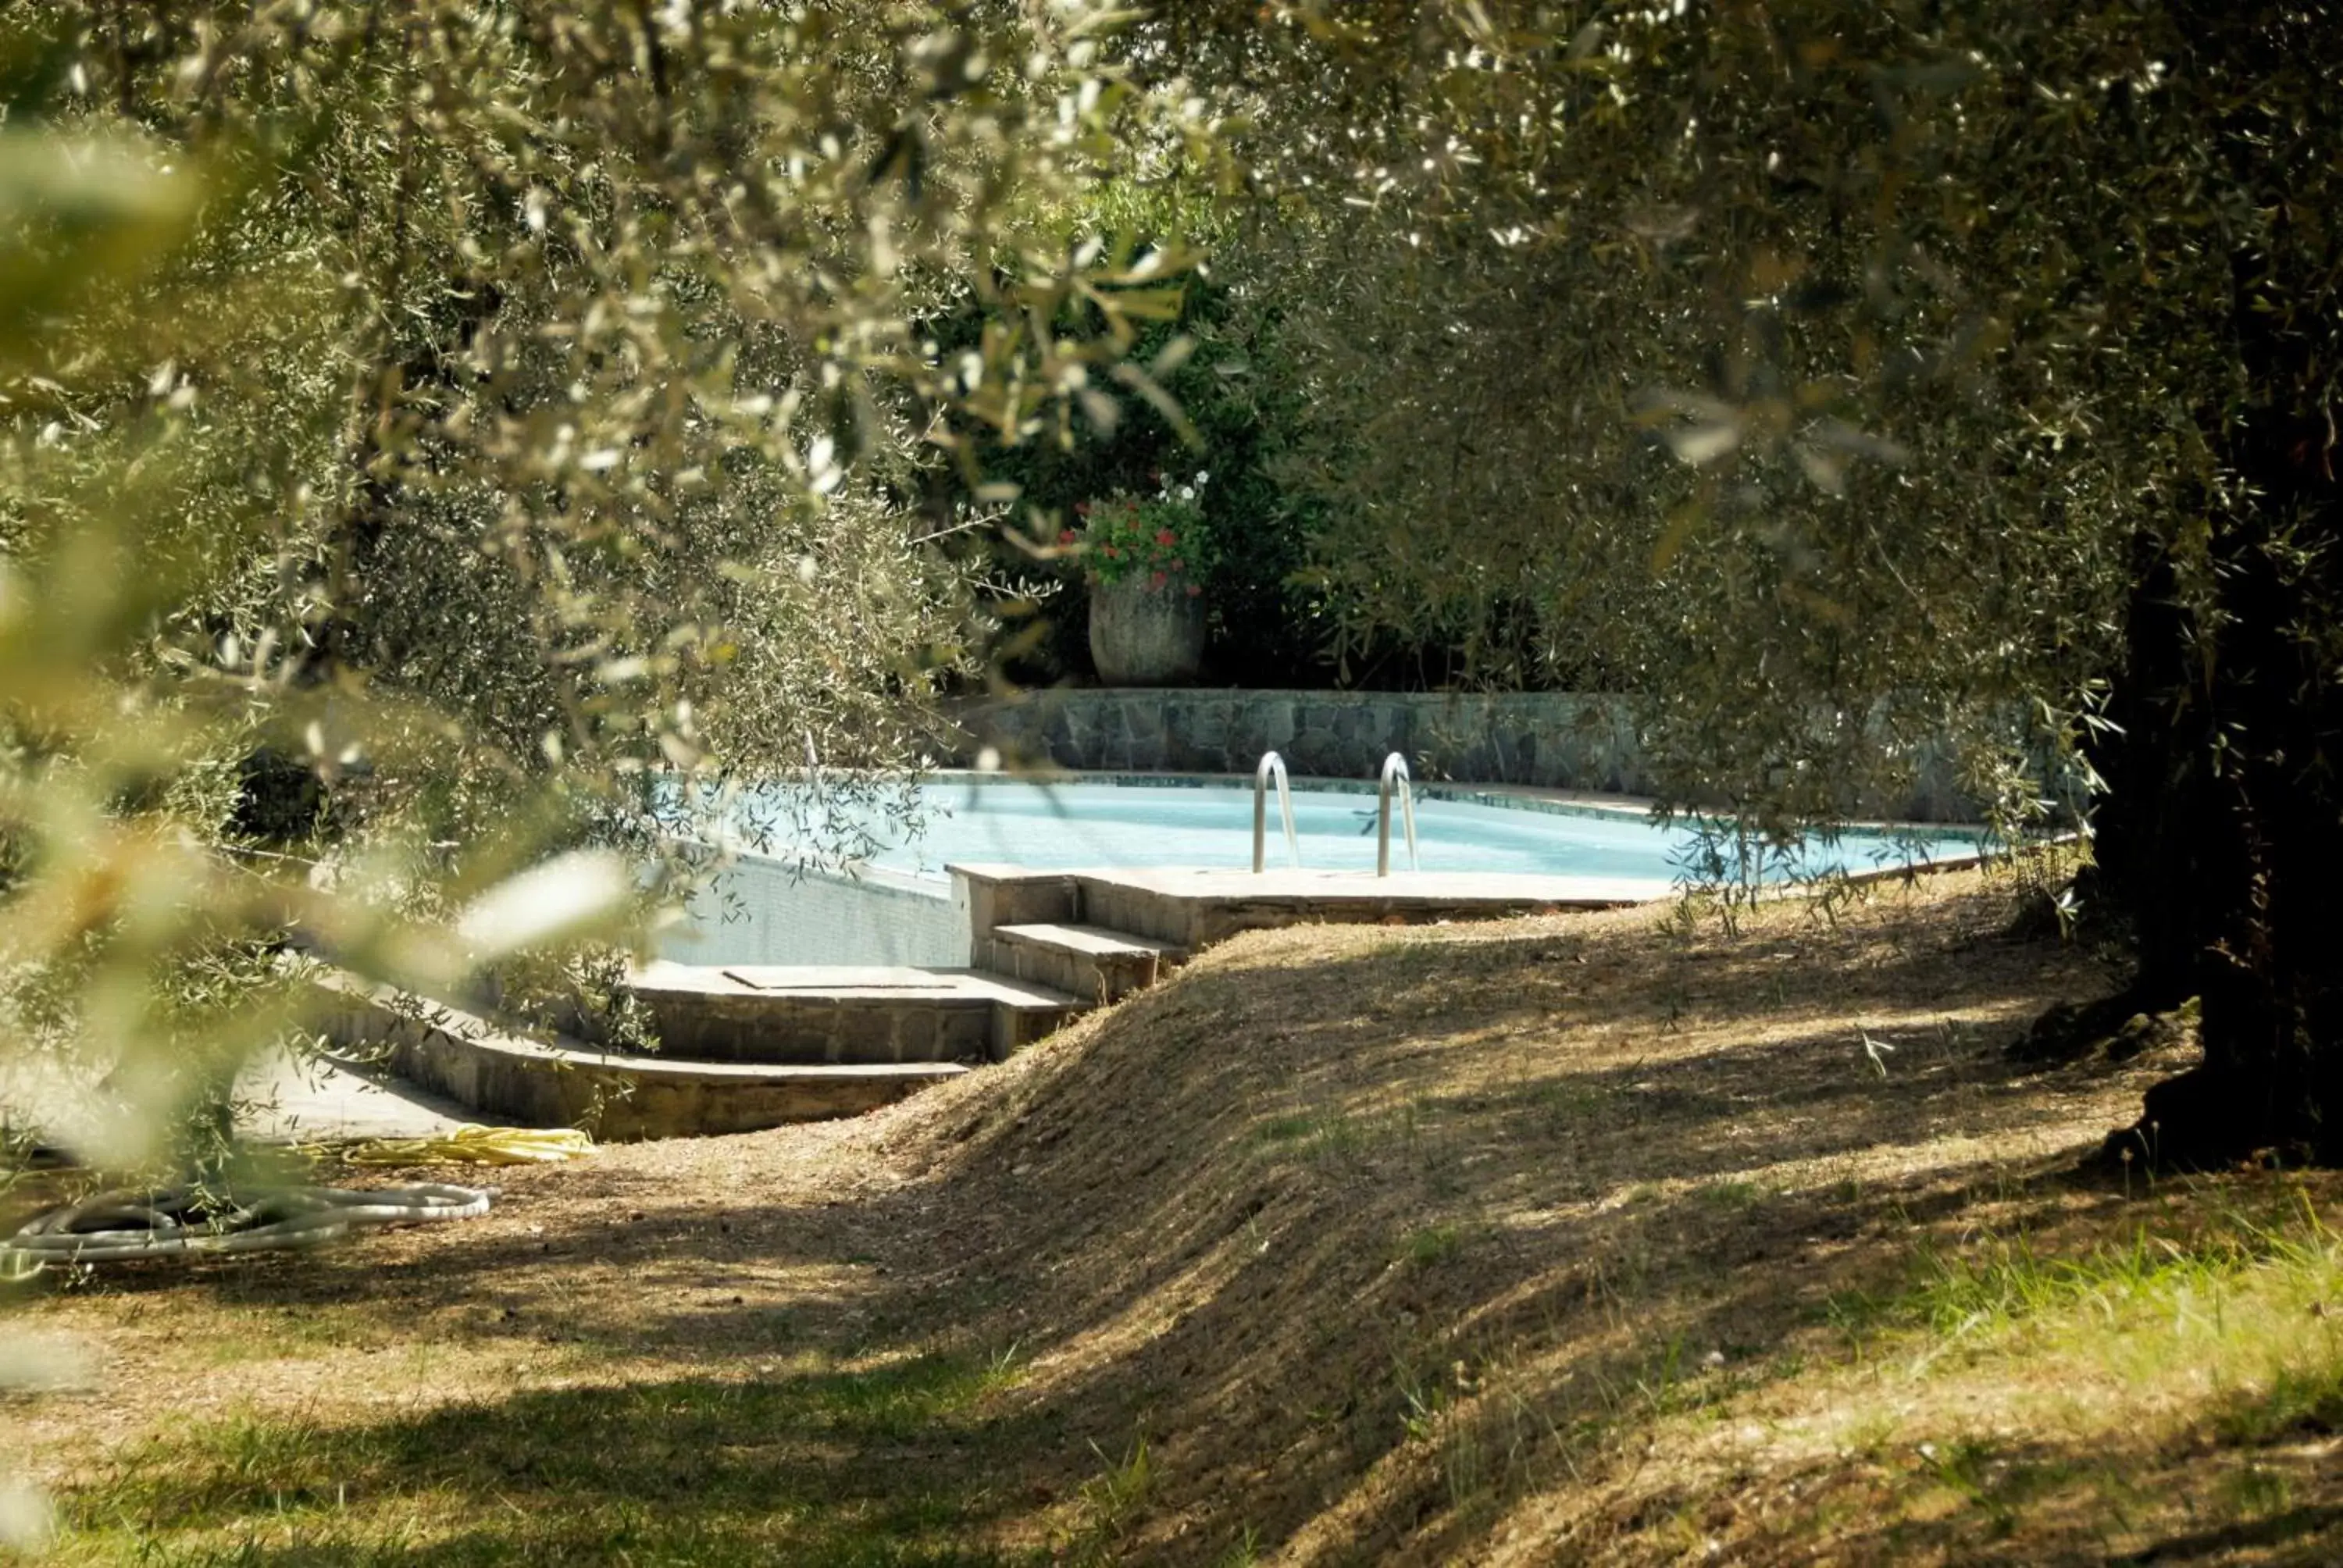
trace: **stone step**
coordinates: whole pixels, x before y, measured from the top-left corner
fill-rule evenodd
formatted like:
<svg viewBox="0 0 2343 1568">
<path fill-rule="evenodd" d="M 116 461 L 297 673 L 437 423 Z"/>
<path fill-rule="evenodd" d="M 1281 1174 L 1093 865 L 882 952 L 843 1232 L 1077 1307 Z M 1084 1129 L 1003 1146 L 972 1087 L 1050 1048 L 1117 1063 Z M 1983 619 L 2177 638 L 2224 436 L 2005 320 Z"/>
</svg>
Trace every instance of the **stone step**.
<svg viewBox="0 0 2343 1568">
<path fill-rule="evenodd" d="M 991 1060 L 1004 1060 L 1016 1050 L 1042 1039 L 1089 1009 L 1079 994 L 995 971 L 963 971 L 962 984 L 971 990 L 982 990 L 993 998 Z"/>
<path fill-rule="evenodd" d="M 1192 950 L 1202 945 L 1196 939 L 1195 910 L 1189 900 L 1107 874 L 1085 873 L 1077 877 L 1077 892 L 1083 920 L 1105 928 Z"/>
<path fill-rule="evenodd" d="M 372 1052 L 387 1048 L 387 1066 L 398 1076 L 488 1115 L 531 1126 L 584 1126 L 604 1141 L 744 1132 L 795 1122 L 860 1114 L 970 1070 L 956 1063 L 779 1065 L 742 1064 L 618 1055 L 557 1036 L 548 1040 L 510 1033 L 488 1020 L 436 1001 L 408 996 L 322 966 L 306 977 L 325 1000 L 318 1021 L 334 1042 Z"/>
<path fill-rule="evenodd" d="M 1674 896 L 1671 883 L 1657 879 L 1480 872 L 1403 872 L 1386 878 L 1358 871 L 1274 868 L 1263 873 L 1209 869 L 1136 869 L 1075 872 L 1084 920 L 1198 950 L 1243 931 L 1310 923 L 1414 924 L 1629 905 Z"/>
<path fill-rule="evenodd" d="M 1038 922 L 996 926 L 976 957 L 980 964 L 996 971 L 1046 985 L 1102 1006 L 1157 982 L 1165 970 L 1186 960 L 1186 950 L 1158 940 L 1098 926 L 1069 923 Z"/>
<path fill-rule="evenodd" d="M 1075 997 L 966 970 L 849 966 L 696 966 L 662 962 L 638 970 L 628 989 L 649 1014 L 665 1058 L 729 1063 L 880 1065 L 997 1060 L 1047 1033 L 1081 1009 Z"/>
<path fill-rule="evenodd" d="M 948 869 L 953 879 L 955 902 L 965 917 L 972 943 L 981 943 L 999 925 L 1074 920 L 1081 918 L 1079 888 L 1072 875 L 1057 872 L 1038 872 L 1013 865 L 992 863 L 954 864 Z"/>
</svg>

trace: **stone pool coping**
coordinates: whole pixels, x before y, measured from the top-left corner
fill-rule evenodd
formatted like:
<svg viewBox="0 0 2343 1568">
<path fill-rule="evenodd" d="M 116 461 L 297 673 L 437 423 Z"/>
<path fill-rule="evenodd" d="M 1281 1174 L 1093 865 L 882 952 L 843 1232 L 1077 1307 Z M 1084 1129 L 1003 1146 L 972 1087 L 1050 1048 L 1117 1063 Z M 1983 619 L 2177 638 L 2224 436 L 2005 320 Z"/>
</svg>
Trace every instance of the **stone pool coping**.
<svg viewBox="0 0 2343 1568">
<path fill-rule="evenodd" d="M 1649 797 L 1530 785 L 1471 783 L 1434 779 L 1410 781 L 1415 798 L 1559 815 L 1597 818 L 1649 817 L 1657 801 Z M 1252 789 L 1252 775 L 1165 770 L 1033 769 L 1013 771 L 941 767 L 929 771 L 925 778 L 982 786 L 988 780 L 1033 784 L 1112 784 Z M 1984 823 L 1859 819 L 1838 824 L 1843 830 L 1880 836 L 1906 833 L 1923 838 L 1989 838 L 1992 830 Z M 1350 777 L 1293 774 L 1289 780 L 1292 789 L 1374 797 L 1380 792 L 1378 781 Z M 1696 818 L 1706 814 L 1687 810 L 1684 816 Z"/>
</svg>

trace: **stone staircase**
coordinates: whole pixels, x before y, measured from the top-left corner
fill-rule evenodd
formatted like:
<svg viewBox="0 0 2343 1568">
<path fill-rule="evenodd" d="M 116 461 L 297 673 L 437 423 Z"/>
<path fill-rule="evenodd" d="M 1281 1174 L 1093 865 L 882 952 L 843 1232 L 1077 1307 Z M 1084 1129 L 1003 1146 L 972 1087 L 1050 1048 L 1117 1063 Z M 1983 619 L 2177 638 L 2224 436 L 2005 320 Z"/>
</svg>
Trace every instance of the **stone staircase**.
<svg viewBox="0 0 2343 1568">
<path fill-rule="evenodd" d="M 1081 1013 L 1152 985 L 1189 955 L 1182 944 L 1082 920 L 1084 892 L 1078 879 L 1005 869 L 959 880 L 960 902 L 970 916 L 971 965 L 967 968 L 649 964 L 632 974 L 628 986 L 661 1040 L 656 1059 L 601 1054 L 600 1066 L 637 1060 L 671 1079 L 679 1072 L 753 1073 L 758 1095 L 777 1121 L 871 1108 L 985 1062 L 999 1062 Z M 792 1089 L 802 1089 L 803 1115 L 789 1114 Z M 637 1135 L 679 1133 L 690 1129 L 638 1127 Z"/>
<path fill-rule="evenodd" d="M 662 1058 L 774 1066 L 898 1065 L 1000 1061 L 1081 1013 L 1152 985 L 1189 954 L 1181 944 L 1081 920 L 1084 900 L 1079 879 L 1004 870 L 958 878 L 959 901 L 969 919 L 971 965 L 966 968 L 815 966 L 702 966 L 660 961 L 635 971 L 628 987 L 659 1034 Z"/>
<path fill-rule="evenodd" d="M 660 1040 L 662 1059 L 776 1066 L 855 1065 L 877 1066 L 1001 1060 L 1084 1010 L 1075 995 L 1000 974 L 963 969 L 906 968 L 696 966 L 660 961 L 637 970 L 628 990 L 648 1012 Z"/>
<path fill-rule="evenodd" d="M 331 972 L 317 982 L 328 995 L 329 1033 L 347 1045 L 387 1047 L 392 1070 L 474 1109 L 536 1125 L 586 1124 L 605 1139 L 738 1131 L 866 1111 L 1011 1054 L 1077 1016 L 1155 984 L 1195 950 L 1241 931 L 1310 921 L 1404 923 L 1615 905 L 1655 896 L 1642 883 L 1506 875 L 1415 873 L 1388 879 L 1336 872 L 1128 871 L 1037 872 L 1012 866 L 954 865 L 954 900 L 968 922 L 970 964 L 964 968 L 649 964 L 628 982 L 661 1039 L 658 1055 L 626 1054 L 602 1040 L 515 1034 L 490 1018 L 393 994 Z"/>
<path fill-rule="evenodd" d="M 1103 901 L 1081 876 L 1027 872 L 1010 868 L 953 867 L 956 899 L 969 920 L 971 961 L 981 970 L 1050 987 L 1074 998 L 1086 1007 L 1108 1005 L 1158 980 L 1189 956 L 1188 946 L 1137 928 L 1124 928 L 1098 918 Z"/>
<path fill-rule="evenodd" d="M 1091 1005 L 1107 1005 L 1154 983 L 1186 957 L 1185 949 L 1100 926 L 1075 923 L 1035 922 L 996 927 L 975 956 L 983 970 L 1050 987 Z"/>
</svg>

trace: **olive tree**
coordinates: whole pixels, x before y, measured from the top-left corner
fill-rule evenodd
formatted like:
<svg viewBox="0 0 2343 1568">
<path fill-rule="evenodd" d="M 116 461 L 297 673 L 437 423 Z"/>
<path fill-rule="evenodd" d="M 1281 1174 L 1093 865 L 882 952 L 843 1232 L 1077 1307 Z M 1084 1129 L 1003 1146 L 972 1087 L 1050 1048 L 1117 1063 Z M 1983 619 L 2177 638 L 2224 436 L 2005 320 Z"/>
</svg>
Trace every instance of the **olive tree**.
<svg viewBox="0 0 2343 1568">
<path fill-rule="evenodd" d="M 1141 323 L 1176 311 L 1181 256 L 1078 246 L 1065 216 L 1095 180 L 1140 178 L 1195 134 L 1181 105 L 1136 90 L 1099 48 L 1115 15 L 1092 4 L 951 5 L 856 0 L 819 6 L 425 4 L 106 6 L 52 0 L 10 8 L 0 46 L 0 1004 L 11 1058 L 45 1045 L 140 1091 L 135 1116 L 84 1140 L 107 1160 L 288 1016 L 266 974 L 269 947 L 297 928 L 382 976 L 434 981 L 633 887 L 634 871 L 588 857 L 533 888 L 543 919 L 483 892 L 548 849 L 594 841 L 655 854 L 685 793 L 801 766 L 915 767 L 937 684 L 981 657 L 985 583 L 958 540 L 985 516 L 921 507 L 923 469 L 957 459 L 970 421 L 1011 442 L 1041 437 L 1097 385 L 1158 390 L 1126 351 Z M 944 355 L 920 325 L 971 297 L 993 305 L 983 340 Z M 1104 327 L 1075 339 L 1052 330 L 1073 298 Z"/>
<path fill-rule="evenodd" d="M 1137 53 L 1245 110 L 1258 236 L 1312 315 L 1330 518 L 1318 566 L 1355 633 L 1461 638 L 1491 679 L 1583 683 L 1637 693 L 1672 801 L 1722 800 L 1780 835 L 1830 822 L 1949 746 L 1973 798 L 2011 828 L 2054 819 L 2077 780 L 2093 786 L 2099 897 L 2127 920 L 2141 964 L 2125 1010 L 2203 996 L 2204 1064 L 2152 1098 L 2138 1135 L 2148 1155 L 2205 1160 L 2272 1147 L 2343 1157 L 2343 1024 L 2330 942 L 2342 860 L 2343 577 L 2333 538 L 2343 251 L 2329 106 L 2339 89 L 2334 6 L 1803 5 L 1366 3 L 1185 7 Z"/>
</svg>

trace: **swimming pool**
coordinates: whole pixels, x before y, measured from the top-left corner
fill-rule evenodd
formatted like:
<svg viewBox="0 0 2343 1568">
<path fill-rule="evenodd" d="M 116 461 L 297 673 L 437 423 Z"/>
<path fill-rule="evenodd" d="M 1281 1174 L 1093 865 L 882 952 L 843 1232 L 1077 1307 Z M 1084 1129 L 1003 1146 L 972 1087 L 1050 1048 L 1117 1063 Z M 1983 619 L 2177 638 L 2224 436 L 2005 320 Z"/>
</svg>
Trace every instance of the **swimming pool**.
<svg viewBox="0 0 2343 1568">
<path fill-rule="evenodd" d="M 994 775 L 938 774 L 906 799 L 916 808 L 910 822 L 847 791 L 769 790 L 735 806 L 720 835 L 744 852 L 689 906 L 688 921 L 661 943 L 662 956 L 693 963 L 963 964 L 968 960 L 964 919 L 952 908 L 947 865 L 1001 861 L 1038 870 L 1156 868 L 1245 869 L 1252 864 L 1252 791 L 1250 780 L 1151 776 L 1042 782 Z M 1536 873 L 1647 882 L 1654 897 L 1704 869 L 1704 838 L 1691 824 L 1656 824 L 1645 812 L 1432 787 L 1415 799 L 1420 865 L 1424 871 Z M 1972 856 L 1981 848 L 1972 833 L 1918 829 L 1847 832 L 1752 863 L 1755 880 L 1840 870 L 1862 872 Z M 1375 868 L 1377 800 L 1372 786 L 1310 780 L 1292 790 L 1295 829 L 1305 869 L 1372 874 Z M 865 852 L 843 867 L 805 851 L 853 836 Z M 1268 865 L 1289 864 L 1274 802 L 1269 811 Z M 1395 803 L 1391 860 L 1395 873 L 1408 868 Z M 763 826 L 744 839 L 742 823 Z"/>
<path fill-rule="evenodd" d="M 1249 780 L 1139 777 L 1044 782 L 989 775 L 937 775 L 918 791 L 919 818 L 909 825 L 869 806 L 828 807 L 803 798 L 765 797 L 761 819 L 801 824 L 781 833 L 767 852 L 790 859 L 807 836 L 849 829 L 869 837 L 867 863 L 904 876 L 941 880 L 950 862 L 1008 862 L 1037 869 L 1152 867 L 1244 868 L 1251 866 L 1253 793 Z M 1436 788 L 1418 792 L 1415 812 L 1422 869 L 1449 871 L 1501 871 L 1676 880 L 1704 866 L 1704 837 L 1690 823 L 1658 824 L 1644 812 Z M 1315 783 L 1294 789 L 1292 803 L 1302 864 L 1312 869 L 1374 869 L 1378 803 L 1373 789 Z M 1840 870 L 1863 871 L 1972 854 L 1979 846 L 1970 834 L 1916 829 L 1845 832 L 1786 855 L 1770 853 L 1755 869 L 1765 879 Z M 1269 863 L 1289 863 L 1273 803 L 1270 812 Z M 1394 806 L 1393 866 L 1407 865 Z"/>
</svg>

